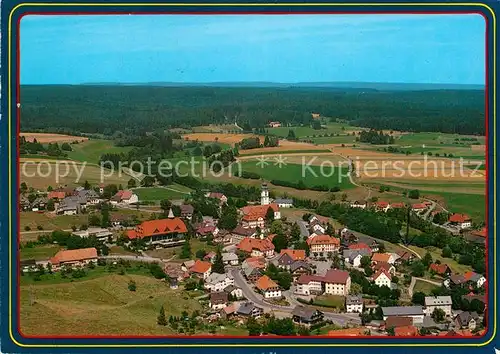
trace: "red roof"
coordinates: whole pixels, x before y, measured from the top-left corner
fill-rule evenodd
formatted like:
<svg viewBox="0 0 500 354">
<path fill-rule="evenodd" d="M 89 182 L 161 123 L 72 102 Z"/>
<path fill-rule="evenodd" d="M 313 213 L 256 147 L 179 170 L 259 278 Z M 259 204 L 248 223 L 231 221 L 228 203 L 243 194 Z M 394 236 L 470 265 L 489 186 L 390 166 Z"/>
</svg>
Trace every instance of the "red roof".
<svg viewBox="0 0 500 354">
<path fill-rule="evenodd" d="M 210 270 L 212 264 L 209 262 L 198 260 L 196 260 L 195 264 L 188 270 L 193 273 L 203 274 Z"/>
<path fill-rule="evenodd" d="M 340 246 L 340 240 L 334 237 L 327 235 L 321 234 L 323 235 L 318 235 L 307 239 L 307 243 L 311 246 L 312 245 L 316 245 L 331 244 L 335 245 Z"/>
<path fill-rule="evenodd" d="M 58 265 L 61 263 L 81 261 L 97 258 L 97 252 L 96 248 L 83 248 L 85 249 L 65 250 L 59 251 L 55 256 L 50 259 L 50 263 L 54 265 Z"/>
<path fill-rule="evenodd" d="M 390 207 L 393 208 L 403 208 L 405 207 L 405 203 L 401 202 L 396 202 L 398 203 L 394 203 L 390 204 Z"/>
<path fill-rule="evenodd" d="M 482 237 L 485 238 L 487 237 L 487 229 L 488 228 L 484 227 L 480 230 L 477 230 L 472 232 L 473 235 L 476 236 Z"/>
<path fill-rule="evenodd" d="M 210 198 L 219 199 L 219 200 L 223 198 L 224 197 L 225 197 L 223 193 L 217 192 L 210 192 L 208 196 Z"/>
<path fill-rule="evenodd" d="M 127 200 L 131 198 L 133 194 L 133 192 L 129 190 L 119 190 L 113 197 L 113 199 L 117 200 Z"/>
<path fill-rule="evenodd" d="M 264 269 L 266 268 L 266 262 L 264 258 L 265 257 L 250 257 L 245 260 L 245 262 L 255 268 Z"/>
<path fill-rule="evenodd" d="M 216 226 L 211 225 L 213 226 L 202 226 L 196 229 L 196 232 L 202 235 L 204 235 L 212 233 L 215 231 L 216 227 Z"/>
<path fill-rule="evenodd" d="M 374 281 L 379 278 L 382 274 L 385 274 L 390 281 L 392 279 L 391 274 L 384 269 L 380 269 L 372 276 L 372 280 L 374 280 Z"/>
<path fill-rule="evenodd" d="M 324 277 L 316 275 L 313 275 L 303 274 L 301 275 L 300 275 L 296 282 L 299 284 L 308 284 L 312 281 L 322 282 L 324 281 Z"/>
<path fill-rule="evenodd" d="M 412 205 L 412 209 L 420 210 L 421 209 L 426 209 L 427 207 L 427 205 L 423 203 L 417 203 Z"/>
<path fill-rule="evenodd" d="M 273 243 L 267 239 L 258 239 L 246 237 L 242 240 L 241 240 L 237 247 L 239 249 L 244 252 L 251 253 L 253 249 L 260 250 L 258 251 L 264 252 L 272 250 L 274 250 L 275 247 Z"/>
<path fill-rule="evenodd" d="M 305 250 L 298 250 L 286 249 L 282 249 L 280 253 L 280 255 L 288 254 L 294 261 L 300 260 L 304 260 L 306 257 L 306 255 Z"/>
<path fill-rule="evenodd" d="M 354 244 L 348 246 L 350 247 L 347 248 L 355 250 L 356 249 L 366 249 L 371 251 L 371 248 L 365 243 L 358 243 Z"/>
<path fill-rule="evenodd" d="M 271 279 L 266 275 L 264 275 L 256 281 L 255 286 L 260 290 L 265 291 L 269 289 L 274 289 L 279 288 L 278 284 L 277 284 Z"/>
<path fill-rule="evenodd" d="M 395 336 L 416 336 L 418 335 L 418 331 L 416 327 L 412 325 L 411 326 L 407 326 L 395 327 L 394 330 Z"/>
<path fill-rule="evenodd" d="M 248 221 L 254 221 L 259 219 L 260 218 L 264 219 L 266 216 L 268 209 L 271 208 L 274 212 L 278 212 L 279 208 L 277 204 L 273 203 L 266 205 L 246 206 L 242 208 L 241 209 L 241 210 L 244 215 L 243 220 Z"/>
<path fill-rule="evenodd" d="M 50 192 L 49 191 L 48 198 L 51 199 L 64 199 L 66 195 L 67 194 L 63 191 L 60 191 L 54 190 Z"/>
<path fill-rule="evenodd" d="M 456 223 L 463 223 L 471 220 L 471 219 L 468 215 L 464 214 L 454 214 L 450 216 L 449 221 L 449 222 Z"/>
<path fill-rule="evenodd" d="M 350 277 L 348 272 L 346 271 L 339 270 L 335 269 L 332 269 L 328 270 L 324 277 L 324 281 L 328 283 L 345 284 L 349 278 Z"/>
<path fill-rule="evenodd" d="M 389 206 L 389 202 L 385 201 L 378 201 L 377 203 L 376 201 L 376 206 L 379 208 L 387 208 L 385 207 Z"/>
<path fill-rule="evenodd" d="M 145 221 L 138 225 L 136 227 L 134 230 L 128 230 L 127 235 L 129 239 L 149 237 L 151 236 L 158 235 L 174 233 L 187 233 L 187 228 L 185 224 L 182 219 L 177 217 L 172 219 L 162 219 Z"/>
<path fill-rule="evenodd" d="M 371 260 L 375 262 L 383 262 L 388 263 L 390 259 L 391 255 L 392 254 L 384 253 L 374 253 L 372 256 Z"/>
<path fill-rule="evenodd" d="M 449 270 L 449 266 L 446 264 L 438 264 L 434 263 L 430 265 L 430 269 L 435 271 L 438 274 L 444 274 Z"/>
</svg>

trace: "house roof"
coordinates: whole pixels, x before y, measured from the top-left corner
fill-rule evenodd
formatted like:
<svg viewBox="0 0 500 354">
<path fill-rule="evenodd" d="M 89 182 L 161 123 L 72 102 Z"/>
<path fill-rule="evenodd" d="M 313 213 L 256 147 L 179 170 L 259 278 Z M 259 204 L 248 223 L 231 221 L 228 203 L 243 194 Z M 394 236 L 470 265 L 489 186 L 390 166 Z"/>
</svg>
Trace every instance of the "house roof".
<svg viewBox="0 0 500 354">
<path fill-rule="evenodd" d="M 363 304 L 363 299 L 361 295 L 348 295 L 346 298 L 346 305 L 359 305 Z"/>
<path fill-rule="evenodd" d="M 189 270 L 194 273 L 203 274 L 210 270 L 212 265 L 210 262 L 200 261 L 201 260 L 196 260 L 194 264 Z"/>
<path fill-rule="evenodd" d="M 274 250 L 275 247 L 273 243 L 267 239 L 257 239 L 246 237 L 237 245 L 237 248 L 244 252 L 251 253 L 253 249 L 260 250 L 258 251 L 264 252 L 272 250 Z"/>
<path fill-rule="evenodd" d="M 233 277 L 229 274 L 211 273 L 207 278 L 205 281 L 205 284 L 209 284 L 214 285 L 218 283 L 222 282 L 227 278 L 233 279 L 231 278 Z"/>
<path fill-rule="evenodd" d="M 246 206 L 240 209 L 244 215 L 242 220 L 249 221 L 254 221 L 259 219 L 260 218 L 265 219 L 268 209 L 271 208 L 274 212 L 278 212 L 279 211 L 279 207 L 276 203 L 272 203 L 267 205 L 262 205 Z"/>
<path fill-rule="evenodd" d="M 56 190 L 52 190 L 54 191 L 49 192 L 48 197 L 50 199 L 61 199 L 65 198 L 66 194 L 64 191 Z"/>
<path fill-rule="evenodd" d="M 373 267 L 374 270 L 376 271 L 380 270 L 384 270 L 388 272 L 390 272 L 391 268 L 395 267 L 393 266 L 389 263 L 385 262 L 377 262 Z"/>
<path fill-rule="evenodd" d="M 483 229 L 472 231 L 471 233 L 472 235 L 485 238 L 487 237 L 487 228 L 485 227 L 481 228 Z"/>
<path fill-rule="evenodd" d="M 297 269 L 302 268 L 306 269 L 307 270 L 311 270 L 311 266 L 307 263 L 301 260 L 297 261 L 296 261 L 291 264 L 290 269 L 291 272 L 295 272 Z"/>
<path fill-rule="evenodd" d="M 324 277 L 316 275 L 313 275 L 303 274 L 297 279 L 296 283 L 299 284 L 309 284 L 311 281 L 322 282 L 324 281 Z"/>
<path fill-rule="evenodd" d="M 274 203 L 279 204 L 293 204 L 293 199 L 289 199 L 279 198 L 274 200 Z"/>
<path fill-rule="evenodd" d="M 127 235 L 130 239 L 148 237 L 156 235 L 168 234 L 173 233 L 187 233 L 187 228 L 183 220 L 177 217 L 170 219 L 162 219 L 145 221 L 138 225 L 136 227 L 134 230 L 128 230 Z"/>
<path fill-rule="evenodd" d="M 391 203 L 390 206 L 392 208 L 404 208 L 406 206 L 405 203 L 401 202 L 396 202 L 398 203 Z"/>
<path fill-rule="evenodd" d="M 385 275 L 390 281 L 392 278 L 392 277 L 390 273 L 384 269 L 379 269 L 372 277 L 372 278 L 375 282 L 380 276 Z"/>
<path fill-rule="evenodd" d="M 456 223 L 462 223 L 470 221 L 472 219 L 467 214 L 463 214 L 458 213 L 451 215 L 449 218 L 449 222 Z"/>
<path fill-rule="evenodd" d="M 306 257 L 306 255 L 305 250 L 284 249 L 283 249 L 280 251 L 280 255 L 288 254 L 292 259 L 294 261 L 300 260 L 304 260 Z"/>
<path fill-rule="evenodd" d="M 427 207 L 427 205 L 423 203 L 414 203 L 416 204 L 412 204 L 412 209 L 426 209 Z"/>
<path fill-rule="evenodd" d="M 349 278 L 350 277 L 348 272 L 346 271 L 339 270 L 335 269 L 331 269 L 326 272 L 326 273 L 324 277 L 324 281 L 328 283 L 341 284 L 346 284 L 346 283 Z"/>
<path fill-rule="evenodd" d="M 321 313 L 321 312 L 314 308 L 301 305 L 298 305 L 293 309 L 292 314 L 293 316 L 297 316 L 305 320 L 311 320 L 313 316 L 317 313 Z"/>
<path fill-rule="evenodd" d="M 55 256 L 50 259 L 50 263 L 56 265 L 61 263 L 70 262 L 80 261 L 97 258 L 97 252 L 96 248 L 83 248 L 85 249 L 65 250 L 59 251 Z"/>
<path fill-rule="evenodd" d="M 435 306 L 448 305 L 452 305 L 452 301 L 451 296 L 426 296 L 425 299 L 425 306 Z"/>
<path fill-rule="evenodd" d="M 192 214 L 194 211 L 194 207 L 192 205 L 186 204 L 182 204 L 184 205 L 180 205 L 181 213 L 186 214 Z"/>
<path fill-rule="evenodd" d="M 474 281 L 476 282 L 483 277 L 483 276 L 479 274 L 472 271 L 467 271 L 469 272 L 464 273 L 464 278 L 468 281 Z"/>
<path fill-rule="evenodd" d="M 393 316 L 388 316 L 385 322 L 385 325 L 386 329 L 391 328 L 404 326 L 408 326 L 413 324 L 413 320 L 411 317 Z"/>
<path fill-rule="evenodd" d="M 279 288 L 278 284 L 277 284 L 270 278 L 266 275 L 265 275 L 261 277 L 256 281 L 255 285 L 259 290 L 264 291 L 265 291 L 269 289 L 274 289 Z"/>
<path fill-rule="evenodd" d="M 387 253 L 374 253 L 372 256 L 371 260 L 375 262 L 383 262 L 388 263 L 391 257 L 391 254 Z"/>
<path fill-rule="evenodd" d="M 449 266 L 446 264 L 439 264 L 433 263 L 430 265 L 430 269 L 435 271 L 438 274 L 444 274 L 450 270 Z"/>
<path fill-rule="evenodd" d="M 423 307 L 421 306 L 394 306 L 392 307 L 382 307 L 382 311 L 384 316 L 403 316 L 420 315 L 424 315 Z"/>
<path fill-rule="evenodd" d="M 128 200 L 132 197 L 133 193 L 132 191 L 128 190 L 119 190 L 112 198 L 112 199 L 117 201 Z"/>
<path fill-rule="evenodd" d="M 219 200 L 223 198 L 224 197 L 225 197 L 223 193 L 217 192 L 210 192 L 208 195 L 209 198 L 219 199 Z"/>
<path fill-rule="evenodd" d="M 340 239 L 326 235 L 316 235 L 318 236 L 314 236 L 307 239 L 307 243 L 311 246 L 316 245 L 333 245 L 340 246 Z"/>
<path fill-rule="evenodd" d="M 252 311 L 257 308 L 258 309 L 262 310 L 263 309 L 250 302 L 246 302 L 241 304 L 236 312 L 240 314 L 247 315 L 251 314 Z"/>
<path fill-rule="evenodd" d="M 450 278 L 449 278 L 451 282 L 457 285 L 464 283 L 467 281 L 463 275 L 455 274 L 453 275 L 451 275 Z"/>
<path fill-rule="evenodd" d="M 238 256 L 234 253 L 222 253 L 222 257 L 223 261 L 231 261 L 238 260 Z"/>
<path fill-rule="evenodd" d="M 210 302 L 213 304 L 218 304 L 227 303 L 228 301 L 228 293 L 227 293 L 223 291 L 221 292 L 214 292 L 210 294 Z"/>
<path fill-rule="evenodd" d="M 254 228 L 244 228 L 241 226 L 237 226 L 236 228 L 232 230 L 232 233 L 237 235 L 246 236 L 251 236 L 255 234 L 256 233 L 256 229 Z"/>
<path fill-rule="evenodd" d="M 408 326 L 395 327 L 394 330 L 395 336 L 416 336 L 418 335 L 418 331 L 416 327 L 412 325 L 408 325 Z"/>
<path fill-rule="evenodd" d="M 379 201 L 375 203 L 378 208 L 384 208 L 388 206 L 389 206 L 389 202 L 385 201 Z"/>
<path fill-rule="evenodd" d="M 349 245 L 348 248 L 352 250 L 361 249 L 366 249 L 370 251 L 371 254 L 371 248 L 365 243 L 359 242 L 361 243 L 357 243 Z"/>
<path fill-rule="evenodd" d="M 262 269 L 266 267 L 266 262 L 264 257 L 249 257 L 244 261 L 242 266 L 251 266 L 253 267 Z"/>
</svg>

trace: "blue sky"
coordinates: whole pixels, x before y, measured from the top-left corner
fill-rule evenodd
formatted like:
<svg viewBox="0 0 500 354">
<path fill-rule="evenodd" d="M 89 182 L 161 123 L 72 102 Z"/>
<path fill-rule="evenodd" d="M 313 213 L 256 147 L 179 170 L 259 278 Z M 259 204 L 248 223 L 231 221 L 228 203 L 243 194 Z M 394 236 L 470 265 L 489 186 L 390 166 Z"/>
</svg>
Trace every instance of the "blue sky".
<svg viewBox="0 0 500 354">
<path fill-rule="evenodd" d="M 481 15 L 293 15 L 199 16 L 185 15 L 27 16 L 21 20 L 21 84 L 74 84 L 92 82 L 121 82 L 125 83 L 162 81 L 175 82 L 254 81 L 289 82 L 337 82 L 341 81 L 426 83 L 484 84 L 485 66 L 485 23 Z"/>
</svg>

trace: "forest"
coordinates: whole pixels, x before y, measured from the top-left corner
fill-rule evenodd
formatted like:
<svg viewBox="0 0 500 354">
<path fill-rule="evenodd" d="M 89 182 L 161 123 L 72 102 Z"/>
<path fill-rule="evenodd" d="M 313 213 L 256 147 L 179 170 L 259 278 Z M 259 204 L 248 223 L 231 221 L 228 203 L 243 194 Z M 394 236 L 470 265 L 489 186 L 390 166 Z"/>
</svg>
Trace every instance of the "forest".
<svg viewBox="0 0 500 354">
<path fill-rule="evenodd" d="M 484 112 L 485 94 L 483 90 L 436 90 L 414 91 L 338 90 L 325 88 L 289 87 L 181 87 L 78 85 L 53 85 L 49 86 L 21 86 L 22 105 L 21 126 L 22 131 L 45 131 L 75 134 L 98 134 L 110 136 L 118 132 L 124 135 L 136 135 L 158 129 L 180 127 L 188 128 L 201 125 L 236 122 L 246 129 L 262 128 L 270 121 L 278 121 L 291 125 L 312 124 L 311 112 L 318 112 L 325 118 L 347 120 L 353 125 L 378 129 L 388 129 L 408 131 L 435 131 L 450 133 L 485 135 Z"/>
</svg>

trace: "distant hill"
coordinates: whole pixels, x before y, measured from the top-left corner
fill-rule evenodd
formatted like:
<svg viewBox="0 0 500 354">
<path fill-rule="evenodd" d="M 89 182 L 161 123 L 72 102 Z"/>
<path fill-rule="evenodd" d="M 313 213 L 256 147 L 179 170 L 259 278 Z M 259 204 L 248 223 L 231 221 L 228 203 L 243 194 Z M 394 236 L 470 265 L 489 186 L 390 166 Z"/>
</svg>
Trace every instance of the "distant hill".
<svg viewBox="0 0 500 354">
<path fill-rule="evenodd" d="M 308 82 L 290 83 L 258 82 L 215 82 L 205 83 L 165 82 L 126 83 L 107 82 L 85 83 L 81 85 L 112 86 L 143 86 L 166 87 L 238 87 L 261 88 L 315 88 L 332 89 L 353 90 L 402 91 L 448 90 L 484 90 L 484 85 L 462 84 L 430 84 L 408 83 L 387 83 L 365 82 Z"/>
</svg>

